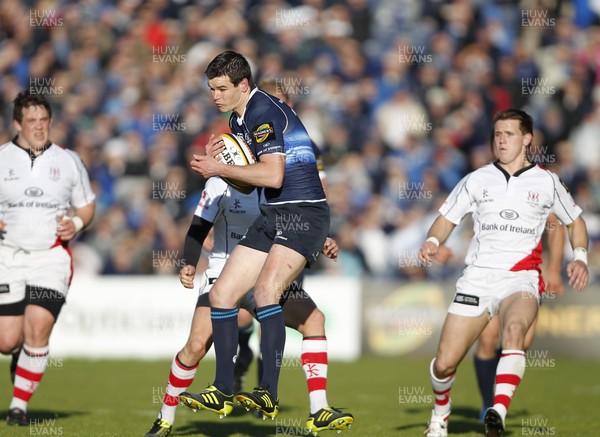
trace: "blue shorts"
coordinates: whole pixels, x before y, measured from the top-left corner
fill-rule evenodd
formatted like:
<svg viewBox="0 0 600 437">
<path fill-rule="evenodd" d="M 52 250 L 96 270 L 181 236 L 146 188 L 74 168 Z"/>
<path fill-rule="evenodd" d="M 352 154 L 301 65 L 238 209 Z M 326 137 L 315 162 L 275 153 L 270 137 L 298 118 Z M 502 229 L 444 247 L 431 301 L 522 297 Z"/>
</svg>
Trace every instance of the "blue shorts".
<svg viewBox="0 0 600 437">
<path fill-rule="evenodd" d="M 289 203 L 277 205 L 260 205 L 261 214 L 249 229 L 239 244 L 264 252 L 269 252 L 273 244 L 279 244 L 289 248 L 304 256 L 309 268 L 316 262 L 322 250 L 329 231 L 330 221 L 329 207 L 326 201 L 316 202 Z"/>
</svg>

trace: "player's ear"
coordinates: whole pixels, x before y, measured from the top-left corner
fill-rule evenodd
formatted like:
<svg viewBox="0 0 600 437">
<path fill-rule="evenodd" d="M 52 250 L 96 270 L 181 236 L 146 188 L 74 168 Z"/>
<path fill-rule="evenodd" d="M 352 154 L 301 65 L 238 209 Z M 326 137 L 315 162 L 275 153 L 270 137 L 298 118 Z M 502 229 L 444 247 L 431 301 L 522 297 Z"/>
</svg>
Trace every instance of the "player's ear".
<svg viewBox="0 0 600 437">
<path fill-rule="evenodd" d="M 244 78 L 240 83 L 242 93 L 243 92 L 247 92 L 249 89 L 249 82 L 247 78 Z"/>
<path fill-rule="evenodd" d="M 528 148 L 529 147 L 532 145 L 533 138 L 533 134 L 529 133 L 528 133 L 524 135 L 524 147 Z"/>
<path fill-rule="evenodd" d="M 14 129 L 19 133 L 21 132 L 22 128 L 21 129 L 21 124 L 18 120 L 14 119 L 13 118 L 12 122 Z"/>
</svg>

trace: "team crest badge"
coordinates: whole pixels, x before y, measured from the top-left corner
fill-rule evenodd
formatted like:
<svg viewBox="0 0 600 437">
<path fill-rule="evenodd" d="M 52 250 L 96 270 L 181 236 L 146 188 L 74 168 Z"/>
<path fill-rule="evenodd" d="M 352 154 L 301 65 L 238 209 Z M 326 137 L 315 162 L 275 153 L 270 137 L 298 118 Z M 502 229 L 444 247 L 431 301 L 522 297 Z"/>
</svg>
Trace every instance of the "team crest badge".
<svg viewBox="0 0 600 437">
<path fill-rule="evenodd" d="M 56 181 L 60 179 L 60 168 L 56 167 L 50 167 L 49 170 L 49 176 L 51 180 Z"/>
<path fill-rule="evenodd" d="M 530 191 L 528 193 L 528 201 L 531 202 L 537 203 L 539 200 L 539 193 Z"/>
</svg>

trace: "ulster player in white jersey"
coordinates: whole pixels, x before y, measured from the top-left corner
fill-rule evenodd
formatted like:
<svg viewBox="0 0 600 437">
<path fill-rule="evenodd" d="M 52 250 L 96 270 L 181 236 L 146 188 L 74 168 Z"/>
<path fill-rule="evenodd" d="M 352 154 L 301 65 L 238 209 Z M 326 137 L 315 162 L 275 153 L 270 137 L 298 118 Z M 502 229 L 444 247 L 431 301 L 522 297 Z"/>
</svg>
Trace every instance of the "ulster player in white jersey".
<svg viewBox="0 0 600 437">
<path fill-rule="evenodd" d="M 95 196 L 91 189 L 88 174 L 79 157 L 75 153 L 50 142 L 51 107 L 44 97 L 23 91 L 14 100 L 13 125 L 18 133 L 14 139 L 0 147 L 0 352 L 8 354 L 22 347 L 17 359 L 13 395 L 6 421 L 10 425 L 29 425 L 26 414 L 28 402 L 39 384 L 47 365 L 49 337 L 65 299 L 72 275 L 72 261 L 67 242 L 92 221 L 95 208 Z M 66 215 L 72 210 L 74 215 Z"/>
<path fill-rule="evenodd" d="M 223 416 L 232 412 L 233 404 L 228 402 L 222 410 L 215 399 L 209 396 L 207 405 L 201 405 L 193 401 L 194 394 L 185 392 L 193 382 L 199 363 L 213 343 L 213 333 L 210 313 L 209 292 L 220 275 L 227 259 L 248 229 L 260 215 L 257 189 L 246 195 L 232 188 L 219 177 L 211 177 L 207 181 L 184 242 L 184 261 L 186 265 L 180 270 L 179 278 L 184 288 L 193 289 L 196 268 L 204 242 L 210 230 L 214 229 L 214 243 L 208 259 L 208 267 L 202 275 L 198 299 L 188 339 L 184 347 L 175 356 L 172 362 L 165 394 L 159 415 L 145 437 L 164 437 L 170 434 L 174 423 L 176 407 L 179 402 L 195 410 L 201 408 L 216 412 Z M 324 316 L 304 289 L 284 294 L 281 303 L 286 325 L 298 331 L 303 335 L 302 348 L 302 361 L 308 385 L 311 414 L 306 427 L 314 433 L 327 429 L 340 430 L 349 428 L 353 421 L 353 415 L 328 406 L 326 391 L 327 369 L 327 353 L 324 322 Z M 256 305 L 252 291 L 242 297 L 238 305 L 256 316 Z M 323 253 L 330 258 L 337 258 L 337 243 L 327 238 Z"/>
<path fill-rule="evenodd" d="M 534 164 L 529 165 L 511 175 L 497 161 L 467 175 L 452 192 L 440 209 L 440 214 L 456 225 L 473 207 L 474 235 L 466 256 L 465 263 L 470 266 L 513 271 L 534 270 L 539 271 L 542 247 L 541 237 L 546 224 L 546 219 L 551 209 L 563 223 L 572 223 L 581 213 L 581 208 L 574 204 L 573 199 L 562 184 L 557 175 Z"/>
<path fill-rule="evenodd" d="M 541 238 L 548 215 L 552 211 L 566 226 L 575 257 L 567 267 L 570 285 L 580 292 L 588 283 L 587 257 L 588 237 L 585 223 L 581 217 L 581 210 L 555 174 L 527 161 L 527 150 L 533 138 L 533 122 L 530 116 L 521 110 L 511 109 L 496 114 L 494 118 L 494 147 L 498 160 L 469 174 L 458 184 L 440 209 L 440 215 L 433 224 L 419 254 L 421 261 L 429 261 L 465 214 L 472 213 L 474 221 L 474 236 L 468 251 L 463 276 L 457 281 L 455 298 L 451 305 L 443 328 L 437 353 L 430 366 L 430 375 L 435 397 L 434 409 L 425 434 L 431 437 L 447 436 L 448 417 L 451 411 L 450 392 L 458 365 L 493 316 L 498 315 L 502 329 L 502 353 L 497 367 L 494 405 L 485 412 L 484 422 L 487 436 L 503 435 L 506 414 L 513 395 L 523 376 L 525 368 L 524 344 L 526 333 L 537 315 L 538 307 L 541 255 Z"/>
<path fill-rule="evenodd" d="M 212 224 L 214 233 L 213 246 L 208 259 L 208 267 L 203 276 L 203 284 L 211 285 L 215 282 L 223 268 L 227 259 L 233 249 L 242 238 L 259 214 L 259 204 L 256 189 L 248 195 L 244 195 L 228 186 L 221 178 L 212 178 L 207 181 L 200 201 L 195 212 L 195 216 Z M 209 289 L 202 286 L 200 291 L 208 293 Z M 197 246 L 193 253 L 200 253 Z M 189 254 L 184 254 L 185 260 Z M 204 240 L 205 236 L 200 239 Z"/>
</svg>

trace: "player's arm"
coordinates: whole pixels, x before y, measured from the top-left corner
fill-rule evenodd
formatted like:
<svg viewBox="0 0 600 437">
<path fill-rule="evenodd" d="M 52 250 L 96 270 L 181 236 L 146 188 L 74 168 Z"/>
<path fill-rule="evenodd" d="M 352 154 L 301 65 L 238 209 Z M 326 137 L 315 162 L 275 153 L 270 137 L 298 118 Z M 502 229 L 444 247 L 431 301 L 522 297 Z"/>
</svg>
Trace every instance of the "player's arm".
<svg viewBox="0 0 600 437">
<path fill-rule="evenodd" d="M 255 164 L 244 166 L 237 166 L 220 164 L 225 167 L 222 171 L 222 176 L 230 178 L 234 180 L 245 182 L 251 185 L 259 187 L 278 188 L 282 187 L 285 171 L 285 165 L 286 159 L 285 154 L 264 154 L 260 156 L 259 161 Z"/>
<path fill-rule="evenodd" d="M 57 235 L 61 241 L 69 241 L 74 238 L 76 234 L 87 227 L 92 222 L 95 212 L 95 200 L 82 207 L 74 208 L 74 214 L 72 217 L 66 216 L 60 216 L 57 220 Z"/>
<path fill-rule="evenodd" d="M 445 217 L 440 214 L 434 222 L 428 232 L 426 240 L 420 249 L 419 254 L 419 258 L 421 262 L 431 261 L 437 254 L 439 246 L 445 242 L 456 225 Z"/>
<path fill-rule="evenodd" d="M 74 151 L 66 150 L 66 156 L 70 157 L 74 166 L 73 172 L 74 178 L 71 182 L 73 183 L 70 198 L 70 203 L 73 207 L 74 213 L 73 217 L 61 216 L 57 217 L 57 236 L 63 241 L 69 241 L 79 232 L 90 224 L 93 219 L 95 212 L 95 195 L 92 189 L 87 170 L 80 157 Z"/>
<path fill-rule="evenodd" d="M 185 288 L 194 289 L 194 279 L 196 271 L 196 267 L 200 258 L 203 244 L 206 238 L 213 226 L 213 223 L 198 216 L 194 216 L 184 240 L 184 247 L 183 252 L 185 265 L 181 269 L 179 273 L 180 281 Z"/>
<path fill-rule="evenodd" d="M 568 236 L 574 253 L 574 260 L 567 265 L 567 274 L 569 278 L 569 284 L 578 291 L 582 291 L 587 286 L 589 275 L 587 264 L 588 234 L 585 222 L 581 216 L 578 216 L 571 224 L 567 225 Z"/>
<path fill-rule="evenodd" d="M 563 259 L 563 254 L 565 239 L 565 231 L 556 214 L 550 213 L 547 219 L 547 239 L 549 258 L 548 268 L 545 275 L 547 280 L 546 289 L 560 296 L 563 292 L 564 288 L 561 275 L 561 271 Z"/>
<path fill-rule="evenodd" d="M 215 176 L 220 176 L 249 184 L 257 187 L 280 188 L 283 183 L 283 179 L 285 172 L 285 154 L 265 154 L 261 155 L 257 163 L 245 166 L 229 165 L 223 164 L 212 157 L 194 154 L 193 159 L 190 163 L 191 169 L 200 174 L 205 178 L 209 178 Z"/>
</svg>

